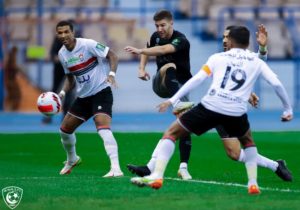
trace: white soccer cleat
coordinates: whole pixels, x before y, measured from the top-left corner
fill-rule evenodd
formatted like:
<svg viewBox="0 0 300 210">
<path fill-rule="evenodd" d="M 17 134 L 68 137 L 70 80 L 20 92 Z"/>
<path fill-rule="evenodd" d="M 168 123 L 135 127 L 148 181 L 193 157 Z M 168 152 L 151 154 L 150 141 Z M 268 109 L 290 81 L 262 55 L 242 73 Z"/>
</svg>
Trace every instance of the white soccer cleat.
<svg viewBox="0 0 300 210">
<path fill-rule="evenodd" d="M 122 171 L 118 169 L 119 170 L 115 169 L 111 169 L 108 173 L 103 176 L 103 178 L 109 178 L 116 177 L 120 177 L 124 176 L 123 172 Z"/>
<path fill-rule="evenodd" d="M 64 163 L 65 165 L 60 172 L 60 175 L 66 175 L 71 173 L 72 169 L 76 166 L 80 165 L 82 161 L 80 157 L 78 156 L 77 155 L 77 160 L 73 162 L 65 161 Z"/>
<path fill-rule="evenodd" d="M 163 183 L 163 179 L 161 178 L 157 178 L 157 179 L 150 176 L 146 176 L 144 177 L 134 177 L 130 179 L 131 183 L 140 187 L 142 187 L 146 186 L 150 187 L 154 189 L 160 189 L 162 187 Z"/>
<path fill-rule="evenodd" d="M 180 102 L 182 101 L 178 102 L 175 106 L 173 110 L 173 114 L 176 115 L 176 116 L 189 110 L 194 106 L 194 102 Z"/>
<path fill-rule="evenodd" d="M 179 168 L 178 173 L 178 175 L 181 179 L 186 180 L 191 180 L 192 178 L 192 177 L 188 171 L 187 168 Z"/>
</svg>

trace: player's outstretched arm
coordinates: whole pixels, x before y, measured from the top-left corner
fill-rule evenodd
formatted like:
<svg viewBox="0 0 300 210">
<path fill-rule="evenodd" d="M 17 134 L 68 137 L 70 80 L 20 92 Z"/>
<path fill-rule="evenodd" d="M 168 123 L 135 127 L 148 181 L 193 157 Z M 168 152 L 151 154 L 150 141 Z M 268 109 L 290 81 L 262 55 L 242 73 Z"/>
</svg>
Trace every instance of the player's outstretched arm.
<svg viewBox="0 0 300 210">
<path fill-rule="evenodd" d="M 258 27 L 258 31 L 256 32 L 256 36 L 257 42 L 259 45 L 259 54 L 262 55 L 266 55 L 267 53 L 267 47 L 268 37 L 268 33 L 264 25 L 262 24 L 261 23 Z"/>
<path fill-rule="evenodd" d="M 126 52 L 139 55 L 141 54 L 149 56 L 158 56 L 166 54 L 173 53 L 176 51 L 175 47 L 171 44 L 166 44 L 166 45 L 150 47 L 151 48 L 144 48 L 140 49 L 130 46 L 126 46 L 124 49 Z"/>
</svg>

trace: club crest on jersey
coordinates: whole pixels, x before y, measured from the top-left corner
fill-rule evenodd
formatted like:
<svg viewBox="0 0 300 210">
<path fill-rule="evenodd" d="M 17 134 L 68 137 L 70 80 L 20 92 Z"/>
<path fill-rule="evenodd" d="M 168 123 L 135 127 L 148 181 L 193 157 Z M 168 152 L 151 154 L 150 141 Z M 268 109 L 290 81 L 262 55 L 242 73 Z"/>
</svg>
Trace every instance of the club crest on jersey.
<svg viewBox="0 0 300 210">
<path fill-rule="evenodd" d="M 176 38 L 176 40 L 175 38 L 172 42 L 172 44 L 177 45 L 179 44 L 180 40 Z"/>
<path fill-rule="evenodd" d="M 78 55 L 80 56 L 79 57 L 80 61 L 83 61 L 84 59 L 84 57 L 82 53 Z"/>
<path fill-rule="evenodd" d="M 156 39 L 156 44 L 159 44 L 160 38 L 158 36 Z"/>
<path fill-rule="evenodd" d="M 19 187 L 13 186 L 9 186 L 2 189 L 2 193 L 3 199 L 6 204 L 10 209 L 14 209 L 15 208 L 20 204 L 22 197 L 23 193 L 23 189 Z"/>
</svg>

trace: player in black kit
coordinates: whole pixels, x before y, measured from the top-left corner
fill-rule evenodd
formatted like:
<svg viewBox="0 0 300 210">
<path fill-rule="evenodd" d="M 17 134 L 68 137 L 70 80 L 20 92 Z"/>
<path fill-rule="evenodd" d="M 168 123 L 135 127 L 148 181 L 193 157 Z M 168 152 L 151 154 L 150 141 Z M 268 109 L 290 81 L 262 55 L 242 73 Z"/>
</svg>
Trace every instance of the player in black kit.
<svg viewBox="0 0 300 210">
<path fill-rule="evenodd" d="M 182 33 L 173 29 L 173 17 L 170 11 L 166 10 L 161 10 L 156 12 L 153 18 L 156 26 L 156 32 L 153 33 L 150 39 L 150 43 L 147 44 L 147 48 L 139 49 L 129 46 L 125 47 L 125 51 L 135 54 L 141 55 L 139 70 L 139 78 L 146 81 L 150 79 L 150 75 L 145 69 L 149 56 L 156 56 L 157 72 L 153 79 L 153 91 L 159 96 L 163 98 L 170 98 L 179 90 L 182 85 L 192 77 L 190 70 L 190 44 L 185 35 Z M 181 161 L 178 174 L 182 179 L 187 180 L 192 178 L 187 169 L 187 164 L 189 159 L 191 147 L 191 136 L 189 135 L 180 139 L 179 147 L 180 149 L 180 157 Z M 156 153 L 159 148 L 156 148 L 153 153 L 151 159 L 146 166 L 141 167 L 133 165 L 128 165 L 129 170 L 134 173 L 140 173 L 136 170 L 142 170 L 141 174 L 146 175 L 152 171 L 153 169 L 156 158 Z M 193 103 L 188 101 L 188 96 L 184 96 L 181 100 L 176 103 L 173 110 L 173 114 L 177 115 L 192 107 Z"/>
</svg>

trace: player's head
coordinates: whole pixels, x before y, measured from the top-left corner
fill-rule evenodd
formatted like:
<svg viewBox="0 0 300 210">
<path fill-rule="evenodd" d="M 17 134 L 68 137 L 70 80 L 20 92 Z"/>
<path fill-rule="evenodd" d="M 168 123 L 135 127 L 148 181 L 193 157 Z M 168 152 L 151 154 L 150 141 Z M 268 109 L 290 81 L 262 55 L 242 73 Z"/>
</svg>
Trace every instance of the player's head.
<svg viewBox="0 0 300 210">
<path fill-rule="evenodd" d="M 60 21 L 56 26 L 56 35 L 59 40 L 68 48 L 71 48 L 75 46 L 75 38 L 73 29 L 73 25 L 72 22 L 63 20 L 64 21 Z"/>
<path fill-rule="evenodd" d="M 227 26 L 223 33 L 223 47 L 224 51 L 227 51 L 228 50 L 227 45 L 228 37 L 230 30 L 230 29 L 234 27 L 232 24 L 231 26 Z"/>
<path fill-rule="evenodd" d="M 156 29 L 158 33 L 161 38 L 167 39 L 171 37 L 173 33 L 173 17 L 171 12 L 167 10 L 158 10 L 154 15 L 153 19 L 155 22 Z"/>
<path fill-rule="evenodd" d="M 232 26 L 229 31 L 228 38 L 226 46 L 228 49 L 235 48 L 240 48 L 244 49 L 248 48 L 249 44 L 250 34 L 249 30 L 244 26 Z"/>
</svg>

